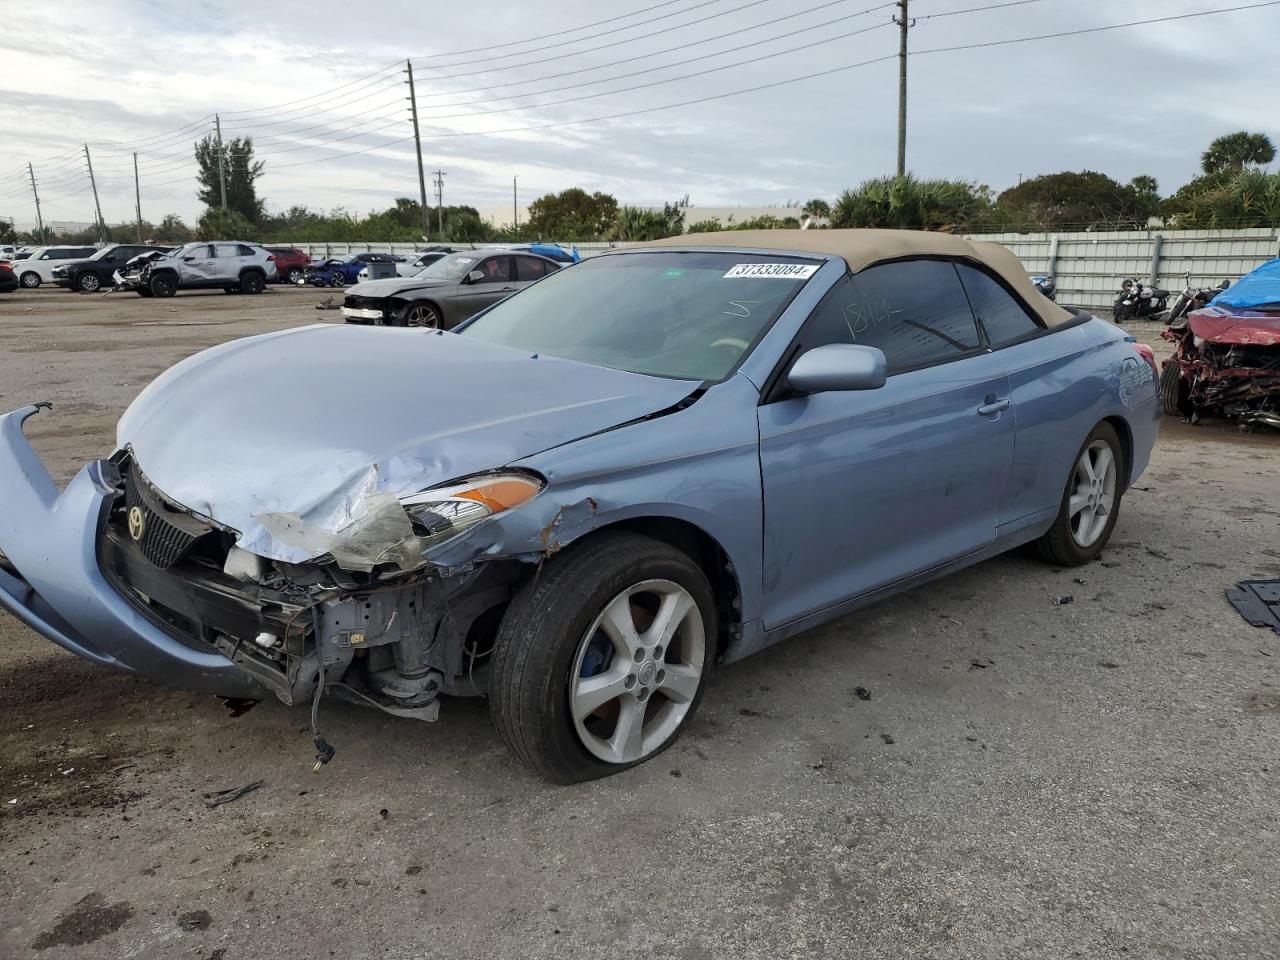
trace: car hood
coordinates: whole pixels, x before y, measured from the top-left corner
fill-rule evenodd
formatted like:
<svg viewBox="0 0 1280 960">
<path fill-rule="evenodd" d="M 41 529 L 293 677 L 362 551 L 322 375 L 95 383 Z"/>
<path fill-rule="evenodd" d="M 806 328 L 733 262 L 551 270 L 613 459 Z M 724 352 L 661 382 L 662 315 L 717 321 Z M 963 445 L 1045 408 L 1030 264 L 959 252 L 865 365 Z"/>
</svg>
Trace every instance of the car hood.
<svg viewBox="0 0 1280 960">
<path fill-rule="evenodd" d="M 1270 311 L 1220 307 L 1212 305 L 1207 308 L 1191 312 L 1188 316 L 1188 324 L 1195 335 L 1211 342 L 1227 344 L 1271 346 L 1280 345 L 1280 308 Z"/>
<path fill-rule="evenodd" d="M 451 285 L 455 281 L 397 277 L 388 277 L 359 283 L 348 290 L 349 295 L 379 299 L 415 290 Z"/>
<path fill-rule="evenodd" d="M 499 468 L 558 445 L 670 407 L 689 394 L 695 385 L 543 356 L 449 333 L 337 325 L 317 325 L 229 342 L 190 357 L 155 379 L 125 412 L 118 425 L 118 446 L 131 449 L 138 468 L 168 498 L 239 533 L 238 545 L 259 555 L 297 563 L 324 552 L 279 539 L 278 517 L 293 514 L 305 529 L 335 534 L 369 512 L 378 498 L 400 497 L 479 472 Z"/>
</svg>

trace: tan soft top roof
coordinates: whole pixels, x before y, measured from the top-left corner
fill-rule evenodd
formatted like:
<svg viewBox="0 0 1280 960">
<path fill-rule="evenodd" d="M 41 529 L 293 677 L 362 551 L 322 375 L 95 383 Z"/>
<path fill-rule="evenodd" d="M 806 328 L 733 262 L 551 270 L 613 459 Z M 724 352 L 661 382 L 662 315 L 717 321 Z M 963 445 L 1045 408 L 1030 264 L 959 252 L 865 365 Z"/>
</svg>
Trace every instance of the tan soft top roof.
<svg viewBox="0 0 1280 960">
<path fill-rule="evenodd" d="M 770 230 L 727 231 L 680 235 L 650 242 L 644 246 L 724 247 L 789 251 L 841 256 L 854 274 L 878 262 L 912 257 L 941 256 L 971 260 L 986 267 L 1003 278 L 1040 317 L 1048 328 L 1073 320 L 1073 315 L 1039 293 L 1016 256 L 1006 247 L 993 243 L 967 240 L 955 235 L 925 231 L 870 229 L 821 229 L 817 230 L 777 229 Z"/>
</svg>

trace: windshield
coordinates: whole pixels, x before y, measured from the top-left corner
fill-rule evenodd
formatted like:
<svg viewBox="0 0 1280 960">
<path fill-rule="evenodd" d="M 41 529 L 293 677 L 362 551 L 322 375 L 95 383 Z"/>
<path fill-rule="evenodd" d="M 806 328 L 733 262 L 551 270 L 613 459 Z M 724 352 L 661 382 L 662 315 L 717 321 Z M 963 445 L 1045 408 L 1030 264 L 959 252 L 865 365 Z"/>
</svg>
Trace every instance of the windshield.
<svg viewBox="0 0 1280 960">
<path fill-rule="evenodd" d="M 99 250 L 87 259 L 96 261 L 101 260 L 118 248 L 114 246 L 109 246 Z"/>
<path fill-rule="evenodd" d="M 416 276 L 423 279 L 456 280 L 466 275 L 479 262 L 480 257 L 474 254 L 453 254 L 439 259 L 419 272 Z"/>
<path fill-rule="evenodd" d="M 667 378 L 715 381 L 726 377 L 821 263 L 800 258 L 751 254 L 648 251 L 596 257 L 550 276 L 515 297 L 500 303 L 460 331 L 462 335 L 587 363 Z"/>
</svg>

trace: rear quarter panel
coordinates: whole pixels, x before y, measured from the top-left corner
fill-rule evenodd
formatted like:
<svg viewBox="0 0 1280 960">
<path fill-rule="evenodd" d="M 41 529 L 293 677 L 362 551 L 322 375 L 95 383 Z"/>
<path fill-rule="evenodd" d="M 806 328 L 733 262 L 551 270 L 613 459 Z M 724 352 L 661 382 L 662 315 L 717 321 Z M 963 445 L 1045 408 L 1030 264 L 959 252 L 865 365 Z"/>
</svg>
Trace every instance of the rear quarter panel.
<svg viewBox="0 0 1280 960">
<path fill-rule="evenodd" d="M 1123 422 L 1122 439 L 1130 453 L 1126 483 L 1130 483 L 1146 468 L 1160 419 L 1157 378 L 1118 326 L 1093 317 L 1086 321 L 998 351 L 1006 360 L 1016 421 L 1016 437 L 1010 490 L 999 510 L 999 523 L 1003 526 L 1036 514 L 1056 512 L 1070 471 L 1083 441 L 1099 422 L 1110 417 Z"/>
</svg>

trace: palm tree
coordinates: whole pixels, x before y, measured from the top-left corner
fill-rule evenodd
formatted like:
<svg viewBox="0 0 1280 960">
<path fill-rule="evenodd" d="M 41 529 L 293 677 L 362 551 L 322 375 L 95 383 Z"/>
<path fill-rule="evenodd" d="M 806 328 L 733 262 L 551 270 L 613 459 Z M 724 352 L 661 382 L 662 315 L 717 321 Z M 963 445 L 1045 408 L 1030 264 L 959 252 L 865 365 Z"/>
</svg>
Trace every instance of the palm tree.
<svg viewBox="0 0 1280 960">
<path fill-rule="evenodd" d="M 803 205 L 802 212 L 802 216 L 812 219 L 828 219 L 831 214 L 830 205 L 824 200 L 815 197 Z"/>
<path fill-rule="evenodd" d="M 1264 165 L 1274 161 L 1276 154 L 1275 146 L 1266 134 L 1240 131 L 1215 138 L 1202 155 L 1202 168 L 1206 174 L 1229 173 L 1251 165 Z"/>
</svg>

